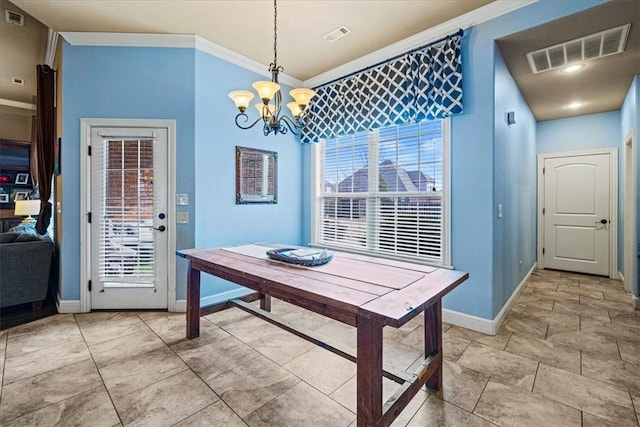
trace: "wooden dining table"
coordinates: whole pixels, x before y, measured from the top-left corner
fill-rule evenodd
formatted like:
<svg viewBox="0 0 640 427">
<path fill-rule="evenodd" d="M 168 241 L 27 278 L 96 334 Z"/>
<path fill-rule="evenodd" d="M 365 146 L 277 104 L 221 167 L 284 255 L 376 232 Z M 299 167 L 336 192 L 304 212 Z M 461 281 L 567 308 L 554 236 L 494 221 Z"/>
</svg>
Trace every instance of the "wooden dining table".
<svg viewBox="0 0 640 427">
<path fill-rule="evenodd" d="M 325 265 L 313 267 L 300 266 L 270 259 L 266 254 L 267 250 L 284 246 L 273 244 L 250 244 L 225 248 L 180 250 L 176 253 L 188 261 L 187 294 L 187 339 L 199 337 L 200 311 L 200 273 L 204 272 L 233 282 L 256 291 L 260 299 L 260 308 L 243 300 L 232 300 L 231 304 L 262 318 L 356 363 L 357 383 L 357 426 L 389 426 L 422 386 L 426 384 L 428 391 L 439 391 L 442 387 L 442 345 L 441 298 L 469 277 L 468 273 L 401 261 L 334 251 L 332 260 Z M 398 328 L 424 312 L 424 361 L 414 373 L 383 367 L 383 326 Z M 271 296 L 357 328 L 357 346 L 355 351 L 331 339 L 280 320 L 270 312 Z M 382 399 L 382 382 L 384 376 L 400 384 L 394 395 L 384 403 Z"/>
</svg>

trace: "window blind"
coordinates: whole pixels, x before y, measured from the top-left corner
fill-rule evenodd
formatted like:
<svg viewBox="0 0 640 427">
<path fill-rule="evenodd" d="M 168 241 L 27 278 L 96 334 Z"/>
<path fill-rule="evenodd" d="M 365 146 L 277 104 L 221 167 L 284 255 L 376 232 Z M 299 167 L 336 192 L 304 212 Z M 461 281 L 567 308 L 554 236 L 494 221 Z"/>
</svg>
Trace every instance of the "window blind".
<svg viewBox="0 0 640 427">
<path fill-rule="evenodd" d="M 443 135 L 442 120 L 435 120 L 412 124 L 388 127 L 322 141 L 320 147 L 321 157 L 319 179 L 321 184 L 316 207 L 317 245 L 387 255 L 439 264 L 444 264 L 443 201 L 444 190 Z"/>
</svg>

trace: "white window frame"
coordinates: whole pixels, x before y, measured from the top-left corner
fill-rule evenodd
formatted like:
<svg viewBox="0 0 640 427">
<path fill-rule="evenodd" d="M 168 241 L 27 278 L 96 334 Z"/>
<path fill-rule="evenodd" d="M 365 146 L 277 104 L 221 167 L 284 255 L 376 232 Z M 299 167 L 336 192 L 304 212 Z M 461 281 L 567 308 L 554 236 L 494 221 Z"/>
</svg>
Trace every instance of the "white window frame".
<svg viewBox="0 0 640 427">
<path fill-rule="evenodd" d="M 406 257 L 400 255 L 386 254 L 351 248 L 346 248 L 318 243 L 319 239 L 321 215 L 318 207 L 321 202 L 321 194 L 324 183 L 322 178 L 323 158 L 324 143 L 312 144 L 311 153 L 311 245 L 325 247 L 345 252 L 349 252 L 385 258 L 395 259 L 446 268 L 454 268 L 451 264 L 451 146 L 450 118 L 442 119 L 442 151 L 443 155 L 442 164 L 443 171 L 442 182 L 443 187 L 442 194 L 442 263 L 436 263 L 432 261 Z M 369 149 L 369 171 L 370 175 L 378 169 L 378 149 Z"/>
</svg>

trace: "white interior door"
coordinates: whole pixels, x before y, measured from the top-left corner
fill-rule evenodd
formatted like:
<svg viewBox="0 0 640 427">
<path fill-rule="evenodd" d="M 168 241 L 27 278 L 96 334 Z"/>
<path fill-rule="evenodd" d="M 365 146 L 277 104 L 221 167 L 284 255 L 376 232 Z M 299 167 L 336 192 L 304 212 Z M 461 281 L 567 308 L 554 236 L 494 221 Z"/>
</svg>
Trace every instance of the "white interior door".
<svg viewBox="0 0 640 427">
<path fill-rule="evenodd" d="M 168 141 L 167 128 L 109 128 L 91 127 L 91 176 L 90 192 L 91 232 L 91 309 L 130 309 L 167 308 L 167 269 L 168 227 L 167 209 Z"/>
<path fill-rule="evenodd" d="M 610 257 L 610 179 L 610 154 L 596 154 L 566 157 L 546 158 L 544 162 L 544 267 L 548 268 L 608 276 Z"/>
</svg>

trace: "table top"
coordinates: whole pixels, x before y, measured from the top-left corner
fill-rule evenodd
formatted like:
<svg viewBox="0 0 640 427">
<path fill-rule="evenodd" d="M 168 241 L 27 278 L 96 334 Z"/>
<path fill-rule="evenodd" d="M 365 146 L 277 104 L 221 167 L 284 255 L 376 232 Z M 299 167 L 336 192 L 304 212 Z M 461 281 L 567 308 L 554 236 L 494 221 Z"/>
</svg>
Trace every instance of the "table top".
<svg viewBox="0 0 640 427">
<path fill-rule="evenodd" d="M 269 259 L 265 252 L 269 249 L 280 248 L 284 245 L 253 244 L 225 248 L 180 250 L 176 254 L 191 261 L 191 268 L 215 275 L 255 290 L 354 325 L 359 314 L 375 318 L 384 324 L 398 327 L 405 323 L 468 278 L 468 273 L 452 270 L 368 256 L 333 251 L 333 260 L 322 266 L 310 267 L 295 265 Z"/>
</svg>

